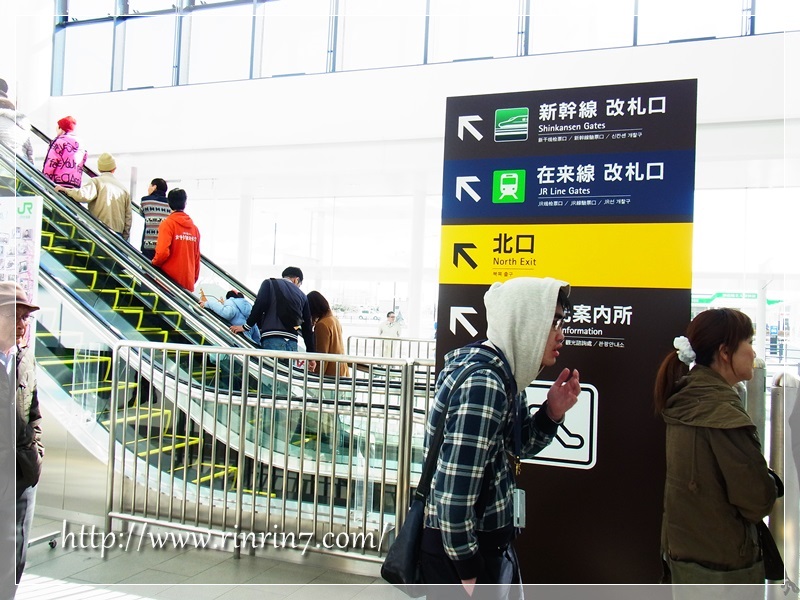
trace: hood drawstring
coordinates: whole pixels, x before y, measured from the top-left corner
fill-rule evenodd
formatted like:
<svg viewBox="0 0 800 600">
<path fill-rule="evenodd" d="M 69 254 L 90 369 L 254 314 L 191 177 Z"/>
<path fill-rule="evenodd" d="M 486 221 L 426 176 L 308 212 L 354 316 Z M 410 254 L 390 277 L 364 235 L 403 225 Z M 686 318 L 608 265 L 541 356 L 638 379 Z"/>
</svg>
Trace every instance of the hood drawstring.
<svg viewBox="0 0 800 600">
<path fill-rule="evenodd" d="M 697 467 L 696 452 L 698 428 L 692 428 L 693 430 L 692 444 L 691 461 L 691 468 L 689 481 L 687 485 L 688 489 L 693 493 L 697 493 L 698 487 L 695 477 L 696 467 Z"/>
</svg>

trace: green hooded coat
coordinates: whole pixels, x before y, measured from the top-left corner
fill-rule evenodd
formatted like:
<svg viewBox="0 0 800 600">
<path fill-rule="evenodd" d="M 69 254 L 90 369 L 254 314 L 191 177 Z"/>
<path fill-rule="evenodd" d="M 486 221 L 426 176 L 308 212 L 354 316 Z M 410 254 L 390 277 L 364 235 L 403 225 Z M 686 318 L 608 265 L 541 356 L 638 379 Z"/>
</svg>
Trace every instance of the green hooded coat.
<svg viewBox="0 0 800 600">
<path fill-rule="evenodd" d="M 750 568 L 761 560 L 756 524 L 769 513 L 776 499 L 777 489 L 763 456 L 755 426 L 743 407 L 736 391 L 715 370 L 697 364 L 677 385 L 677 390 L 668 400 L 662 414 L 666 424 L 666 449 L 667 469 L 662 527 L 662 547 L 672 561 L 695 563 L 713 571 L 729 572 Z M 760 577 L 763 583 L 763 568 Z"/>
</svg>

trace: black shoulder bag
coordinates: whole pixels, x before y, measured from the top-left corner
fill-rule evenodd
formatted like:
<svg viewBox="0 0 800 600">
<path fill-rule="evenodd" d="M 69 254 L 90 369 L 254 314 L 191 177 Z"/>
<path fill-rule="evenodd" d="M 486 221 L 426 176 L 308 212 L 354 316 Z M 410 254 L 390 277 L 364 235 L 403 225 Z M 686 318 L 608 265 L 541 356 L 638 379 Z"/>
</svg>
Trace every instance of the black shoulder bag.
<svg viewBox="0 0 800 600">
<path fill-rule="evenodd" d="M 412 598 L 423 596 L 425 592 L 421 579 L 419 560 L 420 547 L 424 525 L 425 504 L 428 496 L 439 452 L 444 436 L 444 427 L 451 398 L 455 392 L 471 374 L 478 370 L 489 369 L 498 373 L 505 383 L 505 374 L 500 367 L 490 363 L 474 363 L 463 368 L 450 389 L 444 401 L 440 418 L 432 438 L 424 466 L 411 505 L 401 528 L 397 533 L 395 541 L 389 549 L 381 569 L 381 577 Z"/>
</svg>

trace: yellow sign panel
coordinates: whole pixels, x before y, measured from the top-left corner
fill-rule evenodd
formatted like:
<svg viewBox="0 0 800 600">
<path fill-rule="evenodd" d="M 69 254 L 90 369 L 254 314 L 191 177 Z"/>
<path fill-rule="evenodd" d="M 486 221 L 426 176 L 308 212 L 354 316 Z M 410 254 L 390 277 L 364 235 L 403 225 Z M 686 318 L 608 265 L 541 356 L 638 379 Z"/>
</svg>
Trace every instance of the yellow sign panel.
<svg viewBox="0 0 800 600">
<path fill-rule="evenodd" d="M 534 224 L 446 225 L 442 227 L 442 247 L 439 283 L 487 285 L 515 277 L 553 277 L 569 281 L 573 286 L 599 287 L 658 288 L 691 289 L 691 274 L 692 223 L 625 223 L 621 224 Z"/>
</svg>

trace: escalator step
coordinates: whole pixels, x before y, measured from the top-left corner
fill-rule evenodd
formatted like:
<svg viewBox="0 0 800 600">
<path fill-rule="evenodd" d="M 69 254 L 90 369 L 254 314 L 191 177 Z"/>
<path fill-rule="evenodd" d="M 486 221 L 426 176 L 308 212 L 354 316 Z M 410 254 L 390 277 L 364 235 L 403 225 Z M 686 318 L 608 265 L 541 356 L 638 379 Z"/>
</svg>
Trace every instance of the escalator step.
<svg viewBox="0 0 800 600">
<path fill-rule="evenodd" d="M 97 284 L 98 273 L 96 270 L 92 270 L 66 265 L 67 270 L 68 270 L 79 276 L 79 279 L 85 280 L 80 275 L 88 276 L 89 281 L 86 282 L 90 289 L 93 291 Z"/>
<path fill-rule="evenodd" d="M 172 413 L 171 409 L 152 408 L 145 406 L 138 406 L 134 414 L 130 414 L 126 417 L 118 416 L 116 420 L 116 425 L 125 424 L 140 423 L 143 421 L 157 421 L 162 422 L 162 414 L 163 416 L 163 422 L 166 426 L 165 431 L 168 430 L 171 423 Z M 101 421 L 101 425 L 107 428 L 111 426 L 111 419 Z"/>
<path fill-rule="evenodd" d="M 112 364 L 111 357 L 101 357 L 101 356 L 77 358 L 73 356 L 67 357 L 58 357 L 42 359 L 37 360 L 37 364 L 44 367 L 49 367 L 62 365 L 66 367 L 71 367 L 72 371 L 79 365 L 87 365 L 99 363 L 105 366 L 105 373 L 102 377 L 102 381 L 110 381 Z M 98 371 L 98 377 L 100 376 Z"/>
<path fill-rule="evenodd" d="M 74 396 L 79 396 L 96 393 L 98 394 L 103 393 L 109 393 L 114 391 L 113 385 L 109 384 L 109 385 L 94 386 L 81 389 L 73 389 L 68 392 Z M 116 389 L 116 391 L 122 391 L 134 389 L 137 384 L 129 382 L 118 382 Z M 93 382 L 85 382 L 89 384 Z"/>
<path fill-rule="evenodd" d="M 200 444 L 201 439 L 198 437 L 190 437 L 187 442 L 185 436 L 174 436 L 176 439 L 184 439 L 182 441 L 171 444 L 163 445 L 159 447 L 153 448 L 143 451 L 137 452 L 137 456 L 141 458 L 158 454 L 167 454 L 176 450 L 180 450 Z M 153 439 L 162 439 L 157 437 Z M 173 436 L 170 436 L 169 435 L 170 440 Z"/>
</svg>

